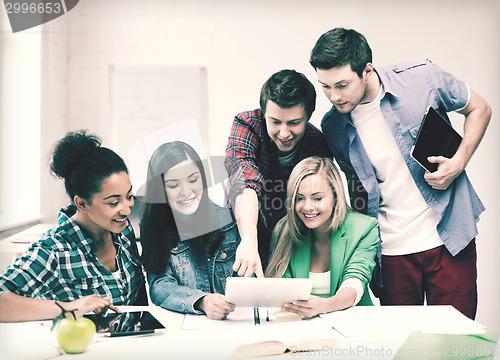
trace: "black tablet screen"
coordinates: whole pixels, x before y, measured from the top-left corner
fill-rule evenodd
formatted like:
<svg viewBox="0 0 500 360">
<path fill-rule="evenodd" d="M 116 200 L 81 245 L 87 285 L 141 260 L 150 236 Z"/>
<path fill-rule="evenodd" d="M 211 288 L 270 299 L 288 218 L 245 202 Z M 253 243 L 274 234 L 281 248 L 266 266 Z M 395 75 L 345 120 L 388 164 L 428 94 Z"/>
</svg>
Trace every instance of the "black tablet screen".
<svg viewBox="0 0 500 360">
<path fill-rule="evenodd" d="M 430 156 L 443 156 L 450 159 L 455 154 L 462 139 L 461 137 L 443 117 L 431 107 L 430 107 L 423 121 L 416 139 L 412 153 L 412 157 L 425 168 L 432 173 L 437 170 L 438 164 L 428 162 L 427 158 Z"/>
</svg>

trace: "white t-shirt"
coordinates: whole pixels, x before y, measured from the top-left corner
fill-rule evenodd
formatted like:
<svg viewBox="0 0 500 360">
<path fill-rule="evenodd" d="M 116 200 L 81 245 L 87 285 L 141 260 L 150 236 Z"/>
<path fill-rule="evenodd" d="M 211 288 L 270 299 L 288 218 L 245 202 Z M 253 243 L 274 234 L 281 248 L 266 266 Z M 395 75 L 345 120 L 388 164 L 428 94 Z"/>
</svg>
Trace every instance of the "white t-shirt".
<svg viewBox="0 0 500 360">
<path fill-rule="evenodd" d="M 313 282 L 311 294 L 317 296 L 328 297 L 330 293 L 331 279 L 331 275 L 330 270 L 325 272 L 319 273 L 309 272 L 309 277 Z M 356 293 L 356 297 L 354 305 L 358 304 L 363 294 L 364 290 L 363 285 L 359 279 L 355 278 L 347 278 L 341 285 L 337 291 L 338 293 L 342 288 L 350 287 L 354 289 Z"/>
<path fill-rule="evenodd" d="M 319 273 L 309 272 L 309 277 L 312 281 L 312 289 L 311 294 L 319 296 L 329 296 L 330 292 L 330 270 L 325 272 Z"/>
<path fill-rule="evenodd" d="M 351 113 L 351 117 L 376 174 L 381 195 L 378 220 L 381 235 L 382 255 L 404 255 L 428 250 L 444 244 L 437 233 L 437 226 L 441 217 L 427 205 L 416 185 L 406 164 L 380 108 L 380 102 L 383 93 L 381 88 L 377 97 L 373 102 L 357 106 Z"/>
</svg>

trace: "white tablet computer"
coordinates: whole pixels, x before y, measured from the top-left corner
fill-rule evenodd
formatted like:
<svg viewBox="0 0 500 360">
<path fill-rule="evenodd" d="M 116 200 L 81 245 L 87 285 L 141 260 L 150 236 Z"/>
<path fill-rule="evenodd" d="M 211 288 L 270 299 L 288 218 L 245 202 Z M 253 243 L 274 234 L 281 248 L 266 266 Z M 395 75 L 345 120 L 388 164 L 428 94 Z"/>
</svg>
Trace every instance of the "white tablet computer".
<svg viewBox="0 0 500 360">
<path fill-rule="evenodd" d="M 231 277 L 226 279 L 226 289 L 225 293 L 226 301 L 237 306 L 248 307 L 281 307 L 283 303 L 298 300 L 308 300 L 312 289 L 312 280 L 307 278 L 265 278 Z"/>
</svg>

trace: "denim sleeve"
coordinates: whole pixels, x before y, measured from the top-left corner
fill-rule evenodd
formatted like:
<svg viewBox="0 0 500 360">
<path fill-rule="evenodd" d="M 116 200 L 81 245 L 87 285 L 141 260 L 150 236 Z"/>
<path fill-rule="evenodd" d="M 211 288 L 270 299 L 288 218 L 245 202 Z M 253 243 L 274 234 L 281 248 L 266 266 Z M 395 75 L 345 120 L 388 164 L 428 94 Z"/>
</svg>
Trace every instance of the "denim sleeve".
<svg viewBox="0 0 500 360">
<path fill-rule="evenodd" d="M 169 266 L 164 274 L 147 274 L 150 292 L 151 301 L 156 305 L 166 309 L 183 313 L 191 313 L 202 314 L 203 312 L 194 309 L 194 303 L 209 293 L 186 286 L 181 286 L 173 275 L 170 266 Z"/>
<path fill-rule="evenodd" d="M 444 105 L 447 112 L 460 110 L 466 106 L 469 100 L 470 95 L 468 86 L 462 81 L 458 79 L 449 73 L 443 70 L 437 65 L 433 63 L 429 63 L 427 67 L 428 71 L 428 80 L 436 91 L 437 101 Z"/>
</svg>

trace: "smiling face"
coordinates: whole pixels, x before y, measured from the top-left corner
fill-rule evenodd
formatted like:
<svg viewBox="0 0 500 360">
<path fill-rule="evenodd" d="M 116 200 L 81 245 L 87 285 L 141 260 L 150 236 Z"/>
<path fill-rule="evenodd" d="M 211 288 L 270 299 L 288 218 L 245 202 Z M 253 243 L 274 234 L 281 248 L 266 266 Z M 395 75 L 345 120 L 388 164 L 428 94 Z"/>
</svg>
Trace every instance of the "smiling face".
<svg viewBox="0 0 500 360">
<path fill-rule="evenodd" d="M 131 182 L 129 176 L 126 172 L 119 172 L 111 175 L 103 180 L 101 184 L 100 192 L 93 194 L 90 202 L 87 206 L 87 212 L 89 217 L 95 224 L 104 229 L 114 233 L 119 233 L 125 230 L 127 223 L 127 218 L 130 214 L 131 210 L 134 205 L 134 201 Z"/>
<path fill-rule="evenodd" d="M 338 68 L 332 68 L 327 70 L 317 69 L 317 74 L 318 80 L 321 84 L 325 95 L 340 113 L 348 113 L 355 109 L 358 104 L 371 101 L 374 95 L 369 86 L 369 81 L 376 80 L 371 78 L 375 75 L 371 62 L 368 63 L 360 78 L 357 73 L 352 70 L 350 65 L 345 65 Z"/>
<path fill-rule="evenodd" d="M 300 183 L 297 192 L 295 206 L 295 212 L 307 228 L 315 230 L 326 231 L 331 223 L 331 219 L 334 203 L 334 195 L 325 176 L 321 172 L 315 174 L 306 176 Z"/>
<path fill-rule="evenodd" d="M 281 108 L 275 103 L 271 101 L 268 101 L 266 107 L 266 111 L 264 115 L 266 121 L 267 133 L 277 147 L 280 156 L 285 156 L 291 153 L 296 147 L 304 135 L 308 119 L 305 112 L 303 104 L 301 104 L 285 109 Z"/>
<path fill-rule="evenodd" d="M 165 190 L 169 204 L 173 211 L 183 215 L 192 215 L 197 211 L 203 194 L 203 183 L 200 171 L 195 162 L 188 158 L 169 169 L 163 177 L 163 181 Z"/>
</svg>

